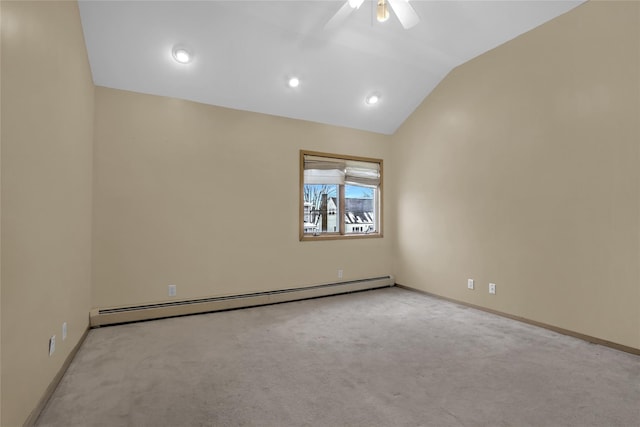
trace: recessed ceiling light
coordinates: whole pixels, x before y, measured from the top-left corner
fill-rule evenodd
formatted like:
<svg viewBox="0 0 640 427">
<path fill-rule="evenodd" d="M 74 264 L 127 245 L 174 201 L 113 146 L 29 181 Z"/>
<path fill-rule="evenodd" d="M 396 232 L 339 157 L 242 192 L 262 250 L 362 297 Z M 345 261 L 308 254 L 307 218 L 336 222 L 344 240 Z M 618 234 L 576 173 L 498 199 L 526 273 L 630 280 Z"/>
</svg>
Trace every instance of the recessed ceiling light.
<svg viewBox="0 0 640 427">
<path fill-rule="evenodd" d="M 300 83 L 299 79 L 296 77 L 291 77 L 288 82 L 289 87 L 294 88 L 298 87 Z"/>
<path fill-rule="evenodd" d="M 369 105 L 373 105 L 378 103 L 380 99 L 380 98 L 378 95 L 374 94 L 372 94 L 365 99 L 365 102 Z"/>
<path fill-rule="evenodd" d="M 192 57 L 188 50 L 184 48 L 180 47 L 177 47 L 173 49 L 173 56 L 175 60 L 179 63 L 184 64 L 188 63 L 191 61 Z"/>
</svg>

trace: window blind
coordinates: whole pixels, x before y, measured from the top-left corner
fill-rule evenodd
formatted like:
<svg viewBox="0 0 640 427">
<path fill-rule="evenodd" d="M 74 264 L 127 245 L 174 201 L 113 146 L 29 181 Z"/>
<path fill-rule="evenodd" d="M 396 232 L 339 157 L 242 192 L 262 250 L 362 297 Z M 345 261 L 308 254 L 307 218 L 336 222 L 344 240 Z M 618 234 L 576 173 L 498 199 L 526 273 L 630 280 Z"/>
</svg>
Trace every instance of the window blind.
<svg viewBox="0 0 640 427">
<path fill-rule="evenodd" d="M 304 176 L 305 184 L 333 184 L 342 185 L 347 184 L 376 187 L 380 184 L 380 164 L 375 162 L 368 162 L 307 155 L 304 155 Z"/>
<path fill-rule="evenodd" d="M 345 163 L 343 160 L 317 156 L 305 155 L 304 158 L 304 180 L 305 184 L 326 184 L 343 185 L 345 181 Z"/>
<path fill-rule="evenodd" d="M 377 163 L 369 162 L 353 161 L 349 160 L 346 165 L 345 176 L 345 182 L 348 184 L 360 185 L 373 187 L 377 187 L 380 183 L 380 165 Z"/>
</svg>

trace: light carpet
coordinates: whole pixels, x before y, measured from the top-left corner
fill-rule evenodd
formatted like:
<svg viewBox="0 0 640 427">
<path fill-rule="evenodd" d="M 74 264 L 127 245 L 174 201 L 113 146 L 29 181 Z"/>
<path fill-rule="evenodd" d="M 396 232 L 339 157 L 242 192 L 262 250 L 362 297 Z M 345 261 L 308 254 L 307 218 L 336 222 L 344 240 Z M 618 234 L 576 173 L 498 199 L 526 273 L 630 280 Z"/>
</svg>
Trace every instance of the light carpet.
<svg viewBox="0 0 640 427">
<path fill-rule="evenodd" d="M 385 289 L 269 306 L 93 329 L 40 417 L 37 426 L 152 426 L 543 426 L 640 426 L 640 357 L 399 288 Z"/>
</svg>

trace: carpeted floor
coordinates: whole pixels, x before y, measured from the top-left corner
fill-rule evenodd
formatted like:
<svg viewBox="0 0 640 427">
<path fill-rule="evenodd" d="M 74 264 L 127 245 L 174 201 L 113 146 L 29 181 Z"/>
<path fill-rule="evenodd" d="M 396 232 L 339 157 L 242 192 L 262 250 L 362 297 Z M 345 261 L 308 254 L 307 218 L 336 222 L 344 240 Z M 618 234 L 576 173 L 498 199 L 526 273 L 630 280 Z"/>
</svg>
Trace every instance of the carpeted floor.
<svg viewBox="0 0 640 427">
<path fill-rule="evenodd" d="M 640 357 L 618 351 L 399 288 L 386 289 L 263 307 L 93 329 L 37 422 L 37 426 L 145 426 L 154 427 L 171 426 L 531 426 L 640 426 Z"/>
</svg>

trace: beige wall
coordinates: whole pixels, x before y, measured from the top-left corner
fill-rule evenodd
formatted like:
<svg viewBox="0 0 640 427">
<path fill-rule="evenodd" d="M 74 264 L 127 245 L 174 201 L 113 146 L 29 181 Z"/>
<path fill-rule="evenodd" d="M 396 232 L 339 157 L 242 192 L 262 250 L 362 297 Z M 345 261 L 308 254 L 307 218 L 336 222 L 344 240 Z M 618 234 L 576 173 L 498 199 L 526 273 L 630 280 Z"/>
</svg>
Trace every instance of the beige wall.
<svg viewBox="0 0 640 427">
<path fill-rule="evenodd" d="M 390 147 L 388 136 L 221 108 L 167 98 L 139 94 L 98 87 L 96 91 L 96 113 L 94 159 L 94 226 L 93 307 L 107 307 L 169 300 L 166 290 L 169 284 L 177 285 L 177 298 L 195 298 L 280 289 L 338 281 L 337 270 L 344 269 L 344 280 L 372 277 L 391 274 L 390 238 L 343 241 L 300 242 L 298 234 L 299 150 L 303 149 L 388 159 Z"/>
<path fill-rule="evenodd" d="M 76 2 L 3 2 L 1 44 L 2 63 L 1 196 L 2 213 L 1 264 L 1 328 L 2 426 L 19 426 L 24 422 L 37 403 L 88 325 L 88 311 L 90 307 L 92 140 L 94 93 Z M 56 334 L 56 352 L 48 357 L 48 338 Z M 61 326 L 65 320 L 68 324 L 68 338 L 62 341 Z"/>
<path fill-rule="evenodd" d="M 640 349 L 639 203 L 640 39 L 640 5 L 636 2 L 590 2 L 454 70 L 425 101 L 393 138 L 394 187 L 391 192 L 397 210 L 394 272 L 398 283 Z M 476 291 L 466 290 L 467 277 L 476 279 Z M 497 283 L 497 295 L 488 295 L 488 282 Z"/>
</svg>

